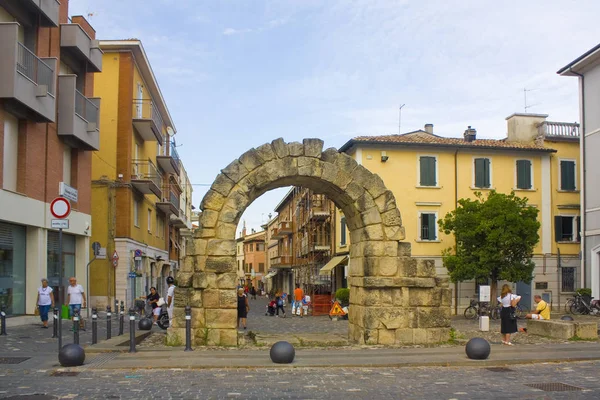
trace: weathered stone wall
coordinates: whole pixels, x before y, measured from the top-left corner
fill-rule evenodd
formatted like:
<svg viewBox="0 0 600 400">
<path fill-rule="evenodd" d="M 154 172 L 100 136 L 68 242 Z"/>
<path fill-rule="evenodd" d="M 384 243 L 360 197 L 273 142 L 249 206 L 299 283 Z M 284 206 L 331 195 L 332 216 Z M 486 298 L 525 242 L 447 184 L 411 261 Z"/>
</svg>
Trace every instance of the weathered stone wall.
<svg viewBox="0 0 600 400">
<path fill-rule="evenodd" d="M 236 284 L 235 233 L 240 217 L 249 204 L 268 190 L 286 186 L 302 186 L 327 195 L 343 211 L 351 233 L 350 278 L 351 293 L 350 298 L 349 337 L 359 343 L 380 344 L 429 343 L 448 340 L 451 295 L 447 281 L 435 277 L 433 261 L 411 259 L 410 244 L 398 242 L 404 239 L 404 230 L 393 194 L 387 190 L 380 177 L 370 172 L 350 157 L 333 149 L 322 150 L 323 141 L 316 139 L 306 139 L 302 142 L 285 143 L 282 138 L 272 142 L 248 151 L 221 171 L 201 203 L 200 227 L 189 246 L 178 275 L 179 286 L 176 290 L 174 326 L 168 330 L 168 340 L 172 343 L 181 343 L 184 336 L 183 306 L 192 305 L 193 342 L 197 345 L 237 346 L 236 316 Z"/>
</svg>

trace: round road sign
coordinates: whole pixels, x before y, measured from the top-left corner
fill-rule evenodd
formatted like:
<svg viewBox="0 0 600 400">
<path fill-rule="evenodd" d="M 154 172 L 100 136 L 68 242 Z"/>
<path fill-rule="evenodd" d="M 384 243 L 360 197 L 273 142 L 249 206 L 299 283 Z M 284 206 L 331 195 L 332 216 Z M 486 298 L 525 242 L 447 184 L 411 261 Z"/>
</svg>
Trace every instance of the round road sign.
<svg viewBox="0 0 600 400">
<path fill-rule="evenodd" d="M 70 214 L 71 208 L 70 204 L 68 200 L 62 197 L 58 197 L 53 200 L 51 204 L 50 210 L 53 216 L 58 219 L 62 219 L 67 217 Z"/>
</svg>

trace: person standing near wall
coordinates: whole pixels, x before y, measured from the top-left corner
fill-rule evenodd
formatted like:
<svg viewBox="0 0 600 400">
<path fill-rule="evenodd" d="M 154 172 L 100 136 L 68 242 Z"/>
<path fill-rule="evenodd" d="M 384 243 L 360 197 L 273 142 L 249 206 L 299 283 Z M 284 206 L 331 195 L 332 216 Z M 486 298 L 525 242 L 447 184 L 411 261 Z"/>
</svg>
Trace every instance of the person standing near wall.
<svg viewBox="0 0 600 400">
<path fill-rule="evenodd" d="M 36 303 L 38 307 L 39 312 L 42 323 L 43 323 L 42 328 L 48 329 L 48 313 L 50 308 L 54 308 L 54 300 L 53 289 L 48 285 L 48 281 L 45 277 L 41 280 L 42 286 L 38 288 L 38 293 Z"/>
<path fill-rule="evenodd" d="M 169 318 L 169 324 L 171 327 L 172 323 L 174 307 L 174 289 L 175 291 L 174 278 L 170 276 L 168 277 L 167 277 L 166 281 L 168 285 L 167 294 L 167 311 Z"/>
</svg>

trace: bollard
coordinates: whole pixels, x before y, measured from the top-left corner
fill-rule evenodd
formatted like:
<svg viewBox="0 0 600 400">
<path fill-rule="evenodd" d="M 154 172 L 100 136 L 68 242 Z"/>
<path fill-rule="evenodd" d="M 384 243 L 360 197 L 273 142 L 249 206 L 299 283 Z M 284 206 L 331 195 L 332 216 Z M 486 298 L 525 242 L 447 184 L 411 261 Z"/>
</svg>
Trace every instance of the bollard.
<svg viewBox="0 0 600 400">
<path fill-rule="evenodd" d="M 114 309 L 115 319 L 116 321 L 119 317 L 119 301 L 116 299 L 115 298 L 114 305 Z"/>
<path fill-rule="evenodd" d="M 97 319 L 98 317 L 96 308 L 92 308 L 92 345 L 95 344 L 97 344 Z"/>
<path fill-rule="evenodd" d="M 136 352 L 135 331 L 135 310 L 133 307 L 129 309 L 130 333 L 130 346 L 129 353 L 134 353 Z"/>
<path fill-rule="evenodd" d="M 123 335 L 124 331 L 124 305 L 122 300 L 121 303 L 119 317 L 119 335 Z"/>
<path fill-rule="evenodd" d="M 6 307 L 3 303 L 0 307 L 0 325 L 1 323 L 0 331 L 0 335 L 7 335 L 6 330 Z"/>
<path fill-rule="evenodd" d="M 73 342 L 78 345 L 79 343 L 79 324 L 80 316 L 79 312 L 76 308 L 73 314 L 73 329 L 72 327 L 74 338 Z"/>
<path fill-rule="evenodd" d="M 53 310 L 53 333 L 52 338 L 56 338 L 58 335 L 58 309 L 56 306 Z"/>
<path fill-rule="evenodd" d="M 184 352 L 185 351 L 194 351 L 191 347 L 191 308 L 189 305 L 185 307 L 186 333 L 186 344 Z"/>
<path fill-rule="evenodd" d="M 106 327 L 106 338 L 107 340 L 111 339 L 112 335 L 111 328 L 111 307 L 109 306 L 107 306 L 106 311 L 107 312 L 106 319 L 107 326 Z"/>
</svg>

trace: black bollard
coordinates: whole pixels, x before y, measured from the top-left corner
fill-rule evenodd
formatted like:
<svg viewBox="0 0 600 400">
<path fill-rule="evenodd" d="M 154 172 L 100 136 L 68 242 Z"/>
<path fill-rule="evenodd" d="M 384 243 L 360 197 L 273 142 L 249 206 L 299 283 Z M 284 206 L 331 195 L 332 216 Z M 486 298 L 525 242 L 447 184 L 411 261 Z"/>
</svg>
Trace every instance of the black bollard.
<svg viewBox="0 0 600 400">
<path fill-rule="evenodd" d="M 124 331 L 124 304 L 122 300 L 121 303 L 119 317 L 119 335 L 123 335 Z"/>
<path fill-rule="evenodd" d="M 111 339 L 112 335 L 111 320 L 111 307 L 109 306 L 107 306 L 106 311 L 107 312 L 106 319 L 107 326 L 106 327 L 106 338 L 107 340 Z"/>
<path fill-rule="evenodd" d="M 133 307 L 129 309 L 130 331 L 130 346 L 129 353 L 134 353 L 136 352 L 135 331 L 135 310 Z"/>
<path fill-rule="evenodd" d="M 6 307 L 3 303 L 0 307 L 0 325 L 1 323 L 0 331 L 0 335 L 7 335 L 6 330 Z"/>
<path fill-rule="evenodd" d="M 58 335 L 58 309 L 56 306 L 53 310 L 53 333 L 52 338 L 56 338 Z"/>
<path fill-rule="evenodd" d="M 115 321 L 116 323 L 119 317 L 119 301 L 116 299 L 115 298 L 114 305 L 114 311 L 115 317 Z"/>
<path fill-rule="evenodd" d="M 80 316 L 79 312 L 76 308 L 74 311 L 73 320 L 73 326 L 74 344 L 79 344 L 79 324 Z"/>
<path fill-rule="evenodd" d="M 184 352 L 185 351 L 193 351 L 192 347 L 191 346 L 191 308 L 189 305 L 185 307 L 186 332 L 186 344 Z"/>
<path fill-rule="evenodd" d="M 98 317 L 96 308 L 92 308 L 92 345 L 95 344 L 97 344 L 97 319 Z"/>
</svg>

